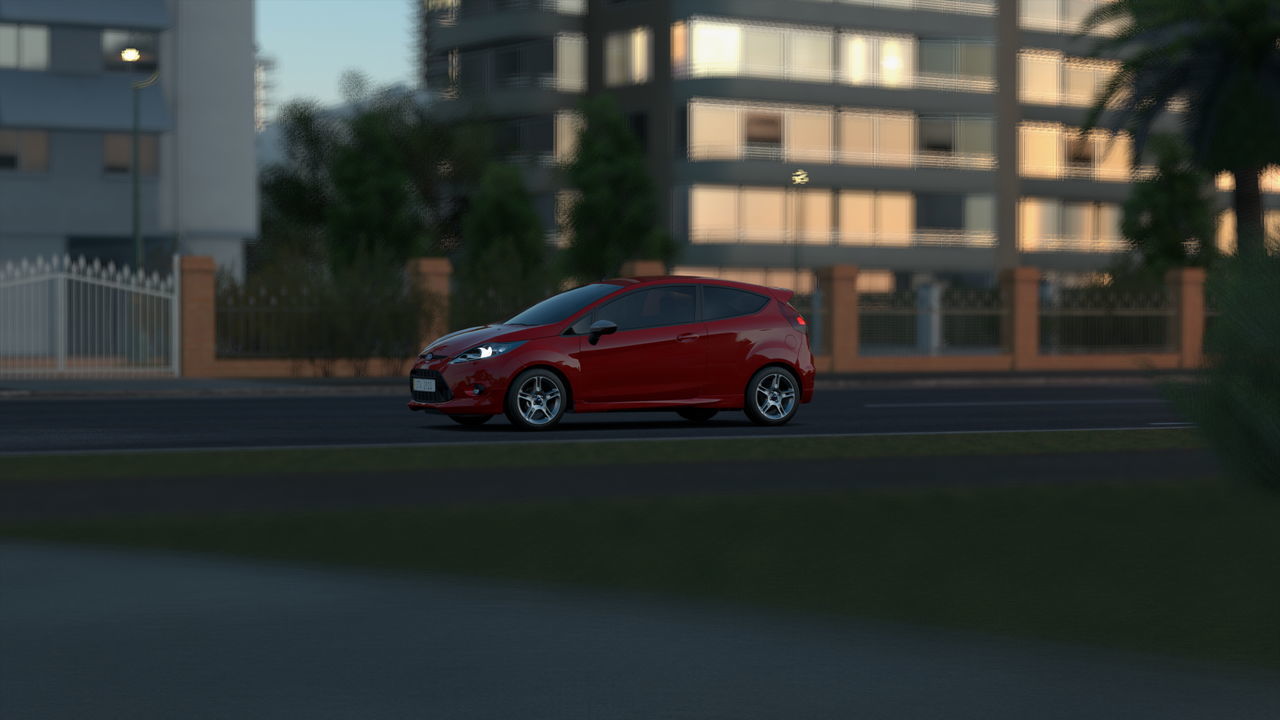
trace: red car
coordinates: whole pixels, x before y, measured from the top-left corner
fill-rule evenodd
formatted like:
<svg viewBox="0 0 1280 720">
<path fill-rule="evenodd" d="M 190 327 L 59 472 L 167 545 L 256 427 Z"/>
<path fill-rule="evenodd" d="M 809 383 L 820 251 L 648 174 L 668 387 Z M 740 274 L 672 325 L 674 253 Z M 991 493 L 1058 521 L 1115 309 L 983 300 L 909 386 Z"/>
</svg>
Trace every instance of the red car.
<svg viewBox="0 0 1280 720">
<path fill-rule="evenodd" d="M 697 277 L 624 278 L 586 285 L 549 297 L 503 323 L 465 329 L 441 337 L 424 349 L 411 372 L 411 409 L 441 412 L 463 425 L 480 425 L 502 412 L 520 429 L 547 429 L 557 424 L 567 412 L 671 409 L 692 422 L 707 422 L 721 410 L 741 409 L 758 425 L 781 425 L 793 419 L 800 404 L 810 402 L 814 385 L 814 364 L 803 316 L 788 303 L 792 291 Z"/>
</svg>

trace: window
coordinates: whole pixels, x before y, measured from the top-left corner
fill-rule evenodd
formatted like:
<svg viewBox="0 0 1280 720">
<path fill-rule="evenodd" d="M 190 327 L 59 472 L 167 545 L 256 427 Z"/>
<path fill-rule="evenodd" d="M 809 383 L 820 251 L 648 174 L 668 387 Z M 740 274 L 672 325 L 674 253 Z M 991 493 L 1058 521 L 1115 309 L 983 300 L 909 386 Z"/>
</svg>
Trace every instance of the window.
<svg viewBox="0 0 1280 720">
<path fill-rule="evenodd" d="M 1038 198 L 1024 198 L 1019 202 L 1020 249 L 1030 251 L 1118 252 L 1126 248 L 1120 229 L 1122 210 L 1118 204 L 1098 202 L 1077 202 Z"/>
<path fill-rule="evenodd" d="M 789 160 L 830 163 L 833 140 L 833 116 L 832 112 L 789 110 L 786 113 L 786 155 Z"/>
<path fill-rule="evenodd" d="M 48 133 L 44 131 L 24 131 L 0 129 L 0 171 L 45 172 L 48 168 Z"/>
<path fill-rule="evenodd" d="M 783 32 L 776 28 L 746 27 L 743 32 L 744 64 L 747 74 L 760 77 L 781 77 L 785 65 L 783 47 Z"/>
<path fill-rule="evenodd" d="M 815 244 L 830 244 L 832 225 L 832 193 L 827 190 L 803 190 L 793 193 L 795 212 L 790 233 L 800 242 Z"/>
<path fill-rule="evenodd" d="M 738 223 L 738 192 L 736 188 L 695 186 L 690 191 L 690 237 L 693 242 L 733 242 L 737 241 Z"/>
<path fill-rule="evenodd" d="M 703 286 L 703 320 L 708 321 L 753 314 L 763 308 L 768 303 L 768 298 L 754 293 L 730 288 L 711 286 Z"/>
<path fill-rule="evenodd" d="M 557 89 L 563 92 L 583 92 L 586 88 L 586 38 L 580 34 L 559 34 L 555 39 L 554 71 Z"/>
<path fill-rule="evenodd" d="M 535 326 L 553 323 L 564 320 L 593 302 L 621 289 L 621 286 L 607 283 L 594 283 L 569 290 L 537 303 L 510 319 L 504 324 Z"/>
<path fill-rule="evenodd" d="M 564 164 L 572 162 L 576 155 L 578 139 L 583 126 L 582 118 L 578 113 L 571 111 L 560 111 L 555 114 L 554 141 L 554 153 L 557 162 Z"/>
<path fill-rule="evenodd" d="M 831 82 L 832 70 L 833 63 L 832 52 L 833 32 L 795 31 L 788 32 L 790 50 L 789 65 L 791 76 L 802 80 Z"/>
<path fill-rule="evenodd" d="M 103 170 L 109 174 L 131 173 L 132 169 L 132 135 L 128 133 L 106 133 L 104 137 L 103 152 Z M 157 174 L 158 160 L 158 138 L 153 134 L 140 134 L 139 158 L 142 175 L 153 176 Z"/>
<path fill-rule="evenodd" d="M 49 31 L 47 25 L 24 25 L 0 23 L 0 69 L 47 70 L 49 63 Z"/>
<path fill-rule="evenodd" d="M 783 115 L 779 112 L 753 111 L 744 114 L 744 131 L 745 149 L 748 157 L 756 157 L 781 158 L 783 135 Z"/>
<path fill-rule="evenodd" d="M 841 244 L 856 245 L 910 245 L 914 232 L 914 198 L 907 192 L 841 191 L 839 198 L 839 240 Z"/>
<path fill-rule="evenodd" d="M 678 44 L 673 50 L 673 61 L 677 72 L 699 77 L 710 76 L 746 76 L 770 78 L 791 78 L 807 81 L 830 82 L 833 74 L 833 31 L 827 31 L 740 23 L 694 20 L 689 23 L 689 65 L 686 69 L 682 64 L 683 50 Z M 685 31 L 679 23 L 673 26 L 673 43 L 682 43 Z"/>
<path fill-rule="evenodd" d="M 695 322 L 696 310 L 696 286 L 670 286 L 633 291 L 595 311 L 596 321 L 607 320 L 616 323 L 619 331 L 687 324 Z"/>
<path fill-rule="evenodd" d="M 153 32 L 113 29 L 103 30 L 101 40 L 104 64 L 106 70 L 138 72 L 155 72 L 158 67 L 158 45 L 157 34 Z M 127 49 L 132 49 L 138 52 L 136 61 L 126 61 L 121 53 Z"/>
<path fill-rule="evenodd" d="M 897 36 L 860 33 L 847 33 L 841 36 L 842 56 L 842 75 L 845 83 L 856 85 L 877 85 L 891 87 L 904 87 L 913 84 L 915 71 L 914 60 L 916 40 L 909 36 Z"/>
<path fill-rule="evenodd" d="M 950 154 L 954 152 L 956 148 L 955 138 L 956 122 L 954 118 L 937 118 L 921 117 L 920 122 L 920 148 L 923 152 Z"/>
<path fill-rule="evenodd" d="M 691 43 L 691 72 L 694 76 L 713 75 L 737 75 L 741 70 L 742 40 L 742 32 L 740 27 L 731 24 L 697 21 L 692 23 Z"/>
<path fill-rule="evenodd" d="M 1059 103 L 1061 92 L 1061 69 L 1062 55 L 1057 53 L 1041 52 L 1023 52 L 1019 58 L 1019 75 L 1020 97 L 1023 102 L 1055 105 Z"/>
<path fill-rule="evenodd" d="M 785 190 L 772 188 L 743 188 L 740 197 L 740 236 L 744 242 L 778 243 L 785 240 L 787 228 L 787 194 Z"/>
<path fill-rule="evenodd" d="M 652 68 L 651 56 L 652 34 L 648 27 L 639 27 L 628 31 L 611 33 L 605 37 L 605 86 L 612 87 L 647 83 L 650 79 Z"/>
<path fill-rule="evenodd" d="M 701 103 L 691 103 L 689 111 L 689 157 L 696 160 L 715 159 L 738 159 L 741 148 L 738 112 L 734 107 Z"/>
<path fill-rule="evenodd" d="M 1021 126 L 1019 134 L 1019 157 L 1021 174 L 1030 177 L 1056 178 L 1061 176 L 1063 151 L 1061 138 L 1062 134 L 1060 127 L 1055 125 L 1028 125 Z"/>
</svg>

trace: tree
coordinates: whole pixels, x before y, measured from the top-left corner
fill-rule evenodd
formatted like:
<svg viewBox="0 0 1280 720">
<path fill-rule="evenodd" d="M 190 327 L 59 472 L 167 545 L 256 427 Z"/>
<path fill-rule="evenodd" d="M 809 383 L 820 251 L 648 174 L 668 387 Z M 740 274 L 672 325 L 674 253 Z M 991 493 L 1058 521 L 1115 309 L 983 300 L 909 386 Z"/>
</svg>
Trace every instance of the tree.
<svg viewBox="0 0 1280 720">
<path fill-rule="evenodd" d="M 579 136 L 576 157 L 566 173 L 577 197 L 571 212 L 572 239 L 563 256 L 567 272 L 581 280 L 593 280 L 618 275 L 623 263 L 633 259 L 659 259 L 669 264 L 674 259 L 675 247 L 670 237 L 659 225 L 657 195 L 641 146 L 611 97 L 606 95 L 584 101 L 581 108 L 585 125 Z"/>
<path fill-rule="evenodd" d="M 453 305 L 457 322 L 465 326 L 502 321 L 545 296 L 555 287 L 557 279 L 549 266 L 547 246 L 542 228 L 519 170 L 510 166 L 493 163 L 485 170 L 463 221 L 462 246 L 455 258 L 455 270 L 458 286 Z"/>
<path fill-rule="evenodd" d="M 1259 174 L 1267 165 L 1280 162 L 1280 58 L 1280 4 L 1272 0 L 1116 0 L 1095 10 L 1084 22 L 1084 31 L 1116 25 L 1120 31 L 1096 43 L 1094 55 L 1122 58 L 1121 68 L 1099 96 L 1085 123 L 1087 130 L 1106 118 L 1111 130 L 1127 129 L 1132 133 L 1134 157 L 1140 157 L 1159 116 L 1175 104 L 1185 100 L 1182 130 L 1196 165 L 1209 172 L 1229 171 L 1235 178 L 1234 204 L 1241 257 L 1256 258 L 1266 255 Z"/>
<path fill-rule="evenodd" d="M 1208 267 L 1216 255 L 1215 237 L 1216 227 L 1214 202 L 1208 193 L 1210 178 L 1191 164 L 1188 151 L 1177 136 L 1161 135 L 1152 138 L 1151 144 L 1157 159 L 1156 174 L 1133 185 L 1124 207 L 1122 230 L 1133 251 L 1130 261 L 1136 264 L 1138 272 L 1158 281 L 1172 268 L 1189 266 Z"/>
</svg>

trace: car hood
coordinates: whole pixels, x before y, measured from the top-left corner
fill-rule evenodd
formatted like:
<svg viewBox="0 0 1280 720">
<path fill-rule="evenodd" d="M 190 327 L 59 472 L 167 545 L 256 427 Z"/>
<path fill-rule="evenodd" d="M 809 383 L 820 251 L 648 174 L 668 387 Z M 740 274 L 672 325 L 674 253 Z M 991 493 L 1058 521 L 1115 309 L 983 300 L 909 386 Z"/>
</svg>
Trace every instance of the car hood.
<svg viewBox="0 0 1280 720">
<path fill-rule="evenodd" d="M 436 339 L 423 350 L 439 356 L 452 357 L 486 342 L 521 341 L 554 334 L 555 325 L 531 326 L 493 324 L 468 328 L 452 332 Z"/>
</svg>

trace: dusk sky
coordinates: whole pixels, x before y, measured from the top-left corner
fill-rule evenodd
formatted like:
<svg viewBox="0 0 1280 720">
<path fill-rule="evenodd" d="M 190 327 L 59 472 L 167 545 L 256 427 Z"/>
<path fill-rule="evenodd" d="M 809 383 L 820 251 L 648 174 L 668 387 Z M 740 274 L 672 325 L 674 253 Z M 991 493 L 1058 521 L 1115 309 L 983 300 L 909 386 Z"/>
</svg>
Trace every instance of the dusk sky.
<svg viewBox="0 0 1280 720">
<path fill-rule="evenodd" d="M 414 61 L 415 0 L 257 0 L 257 39 L 260 51 L 277 59 L 274 99 L 278 107 L 293 99 L 310 98 L 328 104 L 340 101 L 339 77 L 348 69 L 362 70 L 378 86 L 396 82 L 412 82 L 415 76 Z"/>
</svg>

